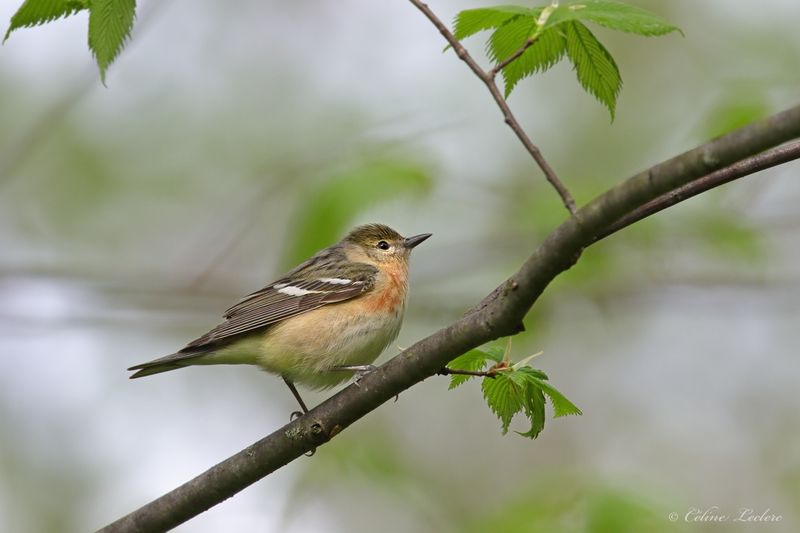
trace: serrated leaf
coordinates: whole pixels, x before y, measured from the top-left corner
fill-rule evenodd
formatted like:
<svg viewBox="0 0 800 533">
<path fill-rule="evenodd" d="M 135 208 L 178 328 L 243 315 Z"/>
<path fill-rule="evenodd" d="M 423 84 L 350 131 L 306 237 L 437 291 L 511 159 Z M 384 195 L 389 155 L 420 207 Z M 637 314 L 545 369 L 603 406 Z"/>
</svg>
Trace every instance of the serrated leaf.
<svg viewBox="0 0 800 533">
<path fill-rule="evenodd" d="M 549 383 L 541 379 L 534 377 L 529 377 L 530 380 L 549 397 L 553 406 L 554 414 L 554 418 L 570 415 L 582 415 L 582 411 L 559 391 Z"/>
<path fill-rule="evenodd" d="M 3 41 L 7 40 L 11 32 L 16 29 L 26 27 L 30 27 L 50 22 L 54 20 L 74 14 L 79 11 L 87 8 L 87 0 L 26 0 L 11 18 L 9 27 L 4 37 Z"/>
<path fill-rule="evenodd" d="M 524 399 L 520 385 L 513 380 L 509 379 L 506 373 L 501 373 L 492 378 L 484 378 L 482 384 L 483 395 L 492 411 L 497 415 L 501 422 L 502 428 L 502 433 L 506 434 L 513 416 L 523 408 L 523 403 Z"/>
<path fill-rule="evenodd" d="M 492 359 L 487 353 L 477 349 L 473 349 L 448 363 L 447 367 L 451 369 L 478 372 L 485 366 L 487 359 Z M 451 376 L 449 388 L 451 390 L 477 376 L 456 374 Z"/>
<path fill-rule="evenodd" d="M 618 68 L 612 56 L 590 31 L 582 23 L 571 21 L 561 25 L 564 29 L 566 40 L 566 51 L 575 68 L 578 79 L 582 86 L 608 108 L 613 121 L 615 110 L 616 102 L 622 83 Z"/>
<path fill-rule="evenodd" d="M 544 408 L 545 400 L 541 389 L 537 384 L 534 377 L 539 371 L 530 367 L 525 367 L 519 370 L 510 372 L 506 374 L 508 379 L 518 385 L 520 391 L 522 391 L 522 405 L 524 414 L 529 420 L 531 424 L 530 430 L 526 432 L 517 432 L 519 435 L 535 439 L 544 428 L 545 420 L 545 412 Z"/>
<path fill-rule="evenodd" d="M 577 19 L 576 10 L 579 6 L 568 4 L 562 4 L 554 7 L 552 5 L 549 10 L 541 17 L 539 22 L 543 30 L 551 29 L 565 22 L 575 20 Z"/>
<path fill-rule="evenodd" d="M 464 10 L 458 13 L 454 20 L 454 35 L 456 39 L 461 40 L 474 34 L 487 29 L 498 27 L 510 19 L 520 15 L 530 15 L 542 9 L 536 8 L 532 9 L 519 6 L 505 5 L 492 7 Z"/>
<path fill-rule="evenodd" d="M 540 369 L 532 368 L 534 367 L 523 367 L 516 369 L 514 373 L 523 375 L 532 376 L 539 379 L 547 380 L 549 379 L 545 372 Z"/>
<path fill-rule="evenodd" d="M 524 411 L 531 424 L 531 428 L 526 432 L 516 432 L 520 435 L 532 439 L 536 439 L 544 428 L 545 422 L 545 413 L 544 409 L 545 399 L 541 389 L 531 385 L 529 385 L 526 392 L 523 404 Z"/>
<path fill-rule="evenodd" d="M 526 41 L 530 37 L 534 34 L 537 28 L 537 17 L 533 16 L 517 16 L 498 27 L 492 34 L 487 45 L 487 54 L 494 63 L 499 63 L 509 57 L 521 47 Z"/>
<path fill-rule="evenodd" d="M 550 30 L 542 32 L 533 44 L 528 47 L 522 55 L 501 70 L 504 81 L 504 92 L 507 99 L 517 82 L 537 72 L 543 72 L 555 65 L 563 56 L 566 50 L 565 39 L 559 31 Z"/>
<path fill-rule="evenodd" d="M 576 19 L 585 20 L 616 30 L 647 36 L 661 36 L 676 31 L 683 34 L 679 28 L 670 24 L 662 18 L 641 8 L 623 3 L 609 0 L 584 0 L 563 7 L 571 11 Z"/>
<path fill-rule="evenodd" d="M 89 19 L 89 46 L 96 59 L 100 72 L 101 79 L 105 84 L 105 75 L 108 67 L 119 54 L 129 36 L 134 21 L 136 4 L 135 0 L 90 0 L 89 5 L 90 14 Z"/>
<path fill-rule="evenodd" d="M 506 352 L 506 348 L 502 346 L 496 345 L 486 346 L 483 351 L 489 358 L 498 363 L 502 362 L 505 356 Z"/>
</svg>

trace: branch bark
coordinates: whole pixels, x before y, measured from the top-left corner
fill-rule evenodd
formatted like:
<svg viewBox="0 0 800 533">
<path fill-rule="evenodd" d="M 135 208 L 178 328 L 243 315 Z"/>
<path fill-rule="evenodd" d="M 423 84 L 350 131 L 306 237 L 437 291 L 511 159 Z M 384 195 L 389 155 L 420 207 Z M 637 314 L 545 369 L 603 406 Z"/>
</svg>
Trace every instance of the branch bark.
<svg viewBox="0 0 800 533">
<path fill-rule="evenodd" d="M 290 423 L 186 483 L 105 527 L 104 532 L 144 532 L 168 530 L 199 514 L 309 451 L 324 444 L 360 418 L 415 384 L 435 374 L 457 356 L 488 341 L 514 333 L 518 325 L 552 280 L 575 263 L 583 249 L 607 235 L 618 221 L 670 193 L 724 169 L 729 169 L 764 151 L 800 137 L 800 105 L 709 142 L 639 173 L 597 197 L 552 231 L 517 271 L 458 321 L 421 340 L 360 380 L 359 385 L 347 387 L 300 418 Z M 738 172 L 729 170 L 731 180 L 758 171 L 760 166 L 743 164 Z M 794 147 L 788 153 L 799 155 Z M 675 203 L 686 196 L 675 197 Z"/>
<path fill-rule="evenodd" d="M 747 175 L 800 158 L 800 141 L 784 146 L 780 146 L 769 150 L 733 164 L 689 183 L 665 194 L 641 206 L 622 217 L 596 236 L 595 241 L 600 240 L 636 222 L 659 212 L 671 206 L 697 195 Z"/>
</svg>

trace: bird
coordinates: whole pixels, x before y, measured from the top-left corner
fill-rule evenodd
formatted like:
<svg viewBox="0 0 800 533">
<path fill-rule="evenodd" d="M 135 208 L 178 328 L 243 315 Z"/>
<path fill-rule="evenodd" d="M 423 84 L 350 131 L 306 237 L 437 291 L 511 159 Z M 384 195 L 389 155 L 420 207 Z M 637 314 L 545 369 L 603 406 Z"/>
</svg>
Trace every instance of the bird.
<svg viewBox="0 0 800 533">
<path fill-rule="evenodd" d="M 196 365 L 233 364 L 252 364 L 282 378 L 300 405 L 303 413 L 295 412 L 297 417 L 309 411 L 294 384 L 318 390 L 330 388 L 375 368 L 372 364 L 390 343 L 397 338 L 403 321 L 408 289 L 409 256 L 413 249 L 433 234 L 425 233 L 405 238 L 387 225 L 374 223 L 355 227 L 342 240 L 324 249 L 265 287 L 244 297 L 225 311 L 223 322 L 175 353 L 128 368 L 133 379 Z"/>
</svg>

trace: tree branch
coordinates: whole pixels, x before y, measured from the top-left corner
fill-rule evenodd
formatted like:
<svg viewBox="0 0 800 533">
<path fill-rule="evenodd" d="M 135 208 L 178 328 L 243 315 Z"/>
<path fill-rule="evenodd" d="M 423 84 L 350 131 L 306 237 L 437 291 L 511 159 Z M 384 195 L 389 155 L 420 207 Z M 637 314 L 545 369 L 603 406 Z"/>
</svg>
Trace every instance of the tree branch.
<svg viewBox="0 0 800 533">
<path fill-rule="evenodd" d="M 604 238 L 634 223 L 650 216 L 687 199 L 747 175 L 800 158 L 800 141 L 783 146 L 777 147 L 733 164 L 689 183 L 665 194 L 633 210 L 610 225 L 602 232 L 596 236 L 595 242 Z"/>
<path fill-rule="evenodd" d="M 583 249 L 608 234 L 607 229 L 626 215 L 676 189 L 785 142 L 800 138 L 800 105 L 751 124 L 648 169 L 619 184 L 596 198 L 550 233 L 519 270 L 458 321 L 419 341 L 353 385 L 347 387 L 306 414 L 177 488 L 104 528 L 103 532 L 143 532 L 168 530 L 199 514 L 309 451 L 324 444 L 360 418 L 413 385 L 435 374 L 454 358 L 484 343 L 512 333 L 551 281 L 573 264 Z"/>
<path fill-rule="evenodd" d="M 538 165 L 544 174 L 546 179 L 555 189 L 561 198 L 562 202 L 573 216 L 576 212 L 576 204 L 571 194 L 557 176 L 555 172 L 545 159 L 538 148 L 531 140 L 518 122 L 501 93 L 494 80 L 496 73 L 493 69 L 489 74 L 483 70 L 469 53 L 444 24 L 430 9 L 426 4 L 419 0 L 410 0 L 410 2 L 422 12 L 439 31 L 454 50 L 458 56 L 486 86 L 503 114 L 505 122 L 509 126 Z M 531 45 L 526 44 L 500 64 L 506 63 L 499 70 L 518 57 Z"/>
</svg>

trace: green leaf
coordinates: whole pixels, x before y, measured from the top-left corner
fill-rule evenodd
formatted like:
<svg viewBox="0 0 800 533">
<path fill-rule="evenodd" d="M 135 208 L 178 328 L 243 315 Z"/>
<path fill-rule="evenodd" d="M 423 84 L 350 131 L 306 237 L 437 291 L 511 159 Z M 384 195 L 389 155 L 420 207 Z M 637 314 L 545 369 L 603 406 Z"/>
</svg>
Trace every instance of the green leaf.
<svg viewBox="0 0 800 533">
<path fill-rule="evenodd" d="M 491 356 L 485 352 L 477 349 L 474 349 L 456 358 L 447 365 L 449 369 L 472 371 L 474 372 L 479 371 L 485 366 L 487 359 L 491 359 Z M 451 375 L 449 389 L 452 390 L 475 376 L 455 374 L 457 375 Z"/>
<path fill-rule="evenodd" d="M 495 344 L 487 347 L 483 350 L 487 357 L 498 363 L 502 362 L 506 354 L 506 347 Z"/>
<path fill-rule="evenodd" d="M 89 5 L 90 12 L 89 21 L 89 47 L 95 56 L 100 72 L 101 79 L 105 84 L 105 75 L 108 67 L 120 53 L 130 33 L 135 16 L 136 0 L 90 0 Z"/>
<path fill-rule="evenodd" d="M 461 40 L 474 34 L 487 29 L 498 27 L 510 19 L 520 15 L 538 16 L 542 8 L 536 8 L 532 9 L 519 6 L 506 5 L 492 7 L 464 10 L 458 13 L 454 19 L 453 32 L 456 39 Z"/>
<path fill-rule="evenodd" d="M 522 410 L 524 399 L 522 388 L 518 383 L 508 377 L 510 373 L 498 373 L 494 378 L 484 378 L 482 384 L 483 395 L 492 411 L 497 415 L 501 422 L 503 435 L 507 433 L 511 420 L 515 414 Z"/>
<path fill-rule="evenodd" d="M 530 430 L 523 433 L 518 431 L 520 435 L 530 438 L 536 438 L 543 429 L 545 422 L 544 406 L 545 402 L 545 395 L 550 398 L 554 409 L 554 417 L 559 417 L 571 414 L 579 415 L 583 413 L 560 392 L 547 382 L 547 376 L 540 370 L 529 367 L 523 367 L 515 371 L 505 374 L 507 378 L 517 384 L 523 392 L 523 401 L 522 405 L 525 416 L 529 419 L 531 426 Z"/>
<path fill-rule="evenodd" d="M 575 18 L 588 21 L 616 30 L 647 36 L 658 36 L 677 31 L 682 34 L 681 30 L 658 16 L 643 9 L 620 2 L 605 0 L 583 0 L 563 7 L 572 12 Z"/>
<path fill-rule="evenodd" d="M 545 411 L 544 406 L 548 397 L 553 404 L 555 418 L 572 414 L 581 415 L 582 411 L 554 387 L 547 382 L 548 378 L 543 371 L 527 366 L 515 365 L 503 367 L 494 377 L 485 377 L 482 382 L 482 391 L 488 405 L 500 420 L 503 434 L 507 433 L 513 417 L 520 412 L 524 413 L 531 425 L 529 431 L 516 433 L 529 438 L 536 438 L 545 426 Z M 486 363 L 489 353 L 481 350 L 474 350 L 461 356 L 450 363 L 449 367 L 470 370 L 478 370 Z M 502 351 L 497 345 L 490 348 L 495 351 L 498 358 L 502 357 Z M 458 386 L 451 383 L 451 389 Z"/>
<path fill-rule="evenodd" d="M 608 108 L 613 121 L 616 103 L 622 82 L 618 68 L 612 56 L 584 24 L 575 21 L 562 24 L 565 31 L 567 53 L 575 68 L 578 79 L 582 86 Z"/>
<path fill-rule="evenodd" d="M 65 17 L 73 14 L 88 7 L 87 0 L 26 0 L 11 18 L 9 27 L 4 37 L 3 41 L 7 40 L 11 32 L 16 29 L 24 27 L 30 27 L 50 22 L 59 18 Z"/>
<path fill-rule="evenodd" d="M 525 414 L 531 424 L 531 428 L 526 432 L 516 432 L 520 435 L 532 439 L 536 439 L 544 428 L 545 422 L 545 413 L 544 409 L 545 399 L 541 389 L 531 385 L 529 385 L 526 390 L 523 406 Z"/>
<path fill-rule="evenodd" d="M 343 236 L 350 228 L 355 218 L 366 210 L 390 201 L 396 201 L 408 196 L 418 197 L 428 192 L 433 184 L 433 178 L 425 167 L 416 162 L 386 157 L 388 158 L 372 158 L 359 162 L 356 166 L 331 177 L 323 184 L 315 183 L 313 188 L 305 191 L 301 209 L 292 226 L 294 233 L 284 261 L 284 266 L 290 266 L 306 259 L 318 250 L 331 245 Z"/>
<path fill-rule="evenodd" d="M 499 63 L 509 57 L 521 47 L 526 41 L 530 37 L 534 34 L 537 29 L 537 17 L 529 16 L 517 16 L 502 25 L 495 30 L 490 37 L 487 47 L 487 52 L 491 60 L 495 63 Z"/>
<path fill-rule="evenodd" d="M 543 72 L 556 64 L 563 56 L 566 50 L 565 39 L 559 31 L 552 30 L 541 33 L 533 44 L 528 47 L 522 55 L 502 69 L 505 97 L 507 98 L 517 83 L 521 80 L 537 72 Z"/>
<path fill-rule="evenodd" d="M 537 387 L 549 397 L 553 406 L 554 414 L 554 418 L 570 415 L 582 415 L 582 411 L 553 386 L 539 377 L 535 377 L 531 375 L 528 379 Z"/>
<path fill-rule="evenodd" d="M 531 376 L 538 379 L 543 380 L 547 380 L 549 379 L 545 372 L 540 369 L 533 368 L 528 366 L 517 369 L 514 373 L 522 377 L 522 379 L 527 380 Z"/>
</svg>

